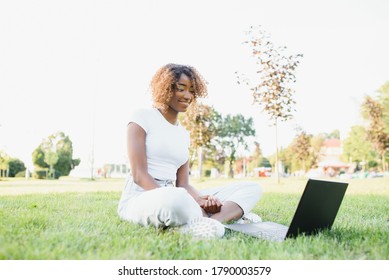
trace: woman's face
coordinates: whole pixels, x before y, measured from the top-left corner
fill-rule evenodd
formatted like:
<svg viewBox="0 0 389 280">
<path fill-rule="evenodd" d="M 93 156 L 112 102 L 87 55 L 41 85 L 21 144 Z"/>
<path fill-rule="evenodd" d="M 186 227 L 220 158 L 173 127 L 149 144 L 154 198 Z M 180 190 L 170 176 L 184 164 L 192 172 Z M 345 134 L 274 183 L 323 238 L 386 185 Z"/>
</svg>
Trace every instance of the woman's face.
<svg viewBox="0 0 389 280">
<path fill-rule="evenodd" d="M 195 95 L 193 86 L 191 81 L 188 76 L 184 75 L 186 74 L 181 74 L 180 78 L 176 84 L 176 90 L 173 96 L 167 105 L 172 109 L 178 113 L 179 112 L 186 112 L 190 104 L 193 100 Z"/>
</svg>

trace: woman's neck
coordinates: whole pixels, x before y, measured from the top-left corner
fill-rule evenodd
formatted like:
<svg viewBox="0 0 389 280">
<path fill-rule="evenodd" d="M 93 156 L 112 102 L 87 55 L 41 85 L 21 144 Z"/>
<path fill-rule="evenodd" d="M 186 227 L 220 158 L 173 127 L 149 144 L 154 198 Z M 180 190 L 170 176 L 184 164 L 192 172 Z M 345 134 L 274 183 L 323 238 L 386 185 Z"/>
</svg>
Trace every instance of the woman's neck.
<svg viewBox="0 0 389 280">
<path fill-rule="evenodd" d="M 178 112 L 169 107 L 168 108 L 166 111 L 159 109 L 158 109 L 160 112 L 164 117 L 167 121 L 173 125 L 175 125 L 177 124 L 178 116 Z"/>
</svg>

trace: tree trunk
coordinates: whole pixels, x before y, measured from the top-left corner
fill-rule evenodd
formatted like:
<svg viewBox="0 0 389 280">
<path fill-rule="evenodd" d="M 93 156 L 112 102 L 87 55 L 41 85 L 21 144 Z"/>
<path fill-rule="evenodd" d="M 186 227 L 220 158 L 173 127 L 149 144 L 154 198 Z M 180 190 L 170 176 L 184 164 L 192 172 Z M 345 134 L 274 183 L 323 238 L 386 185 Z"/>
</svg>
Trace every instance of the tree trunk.
<svg viewBox="0 0 389 280">
<path fill-rule="evenodd" d="M 234 178 L 233 163 L 231 160 L 229 163 L 229 176 L 230 178 Z"/>
<path fill-rule="evenodd" d="M 275 134 L 276 140 L 275 138 L 276 146 L 276 151 L 275 166 L 275 170 L 277 177 L 277 183 L 280 184 L 279 166 L 279 159 L 278 142 L 278 136 L 277 121 L 276 119 L 275 126 L 275 130 L 276 136 Z"/>
<path fill-rule="evenodd" d="M 246 160 L 244 157 L 243 162 L 243 177 L 246 177 Z"/>
<path fill-rule="evenodd" d="M 234 155 L 235 153 L 235 151 L 233 151 L 230 156 L 229 159 L 229 176 L 230 178 L 234 178 L 233 164 L 235 159 Z"/>
<path fill-rule="evenodd" d="M 202 176 L 203 162 L 203 148 L 201 145 L 199 148 L 198 154 L 199 174 L 199 178 L 203 177 Z"/>
</svg>

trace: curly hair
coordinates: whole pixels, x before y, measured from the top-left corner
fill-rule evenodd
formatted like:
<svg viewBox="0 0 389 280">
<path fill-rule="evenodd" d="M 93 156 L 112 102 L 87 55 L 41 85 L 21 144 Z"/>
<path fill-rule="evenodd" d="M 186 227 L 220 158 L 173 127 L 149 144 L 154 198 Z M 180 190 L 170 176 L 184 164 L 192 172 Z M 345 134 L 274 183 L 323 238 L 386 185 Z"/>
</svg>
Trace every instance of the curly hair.
<svg viewBox="0 0 389 280">
<path fill-rule="evenodd" d="M 197 98 L 203 98 L 207 96 L 207 83 L 194 67 L 185 65 L 173 64 L 168 64 L 161 67 L 155 74 L 152 79 L 150 84 L 152 93 L 153 102 L 153 106 L 164 111 L 168 109 L 168 103 L 171 99 L 177 89 L 176 84 L 179 80 L 182 74 L 185 74 L 190 80 L 193 86 L 194 92 L 194 98 L 191 103 L 189 110 L 192 111 L 196 111 L 197 107 Z"/>
</svg>

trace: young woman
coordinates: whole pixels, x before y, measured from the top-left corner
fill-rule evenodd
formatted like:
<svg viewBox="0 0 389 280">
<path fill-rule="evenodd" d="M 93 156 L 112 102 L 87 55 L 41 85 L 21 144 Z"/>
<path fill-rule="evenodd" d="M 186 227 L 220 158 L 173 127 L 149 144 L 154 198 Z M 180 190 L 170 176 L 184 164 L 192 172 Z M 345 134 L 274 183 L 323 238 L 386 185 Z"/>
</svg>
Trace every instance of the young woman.
<svg viewBox="0 0 389 280">
<path fill-rule="evenodd" d="M 261 195 L 261 190 L 258 184 L 250 182 L 239 182 L 228 186 L 199 191 L 189 184 L 189 147 L 190 143 L 189 134 L 178 122 L 178 113 L 184 113 L 190 108 L 195 109 L 197 98 L 207 96 L 207 90 L 205 82 L 198 72 L 191 66 L 168 64 L 158 70 L 151 82 L 153 102 L 153 108 L 137 110 L 130 118 L 127 129 L 127 147 L 131 170 L 126 182 L 118 208 L 118 214 L 122 219 L 145 226 L 150 225 L 163 228 L 172 227 L 179 227 L 180 232 L 189 233 L 198 237 L 222 237 L 224 233 L 224 227 L 221 223 L 237 220 L 243 217 L 259 220 L 258 216 L 249 212 L 259 200 Z"/>
</svg>

